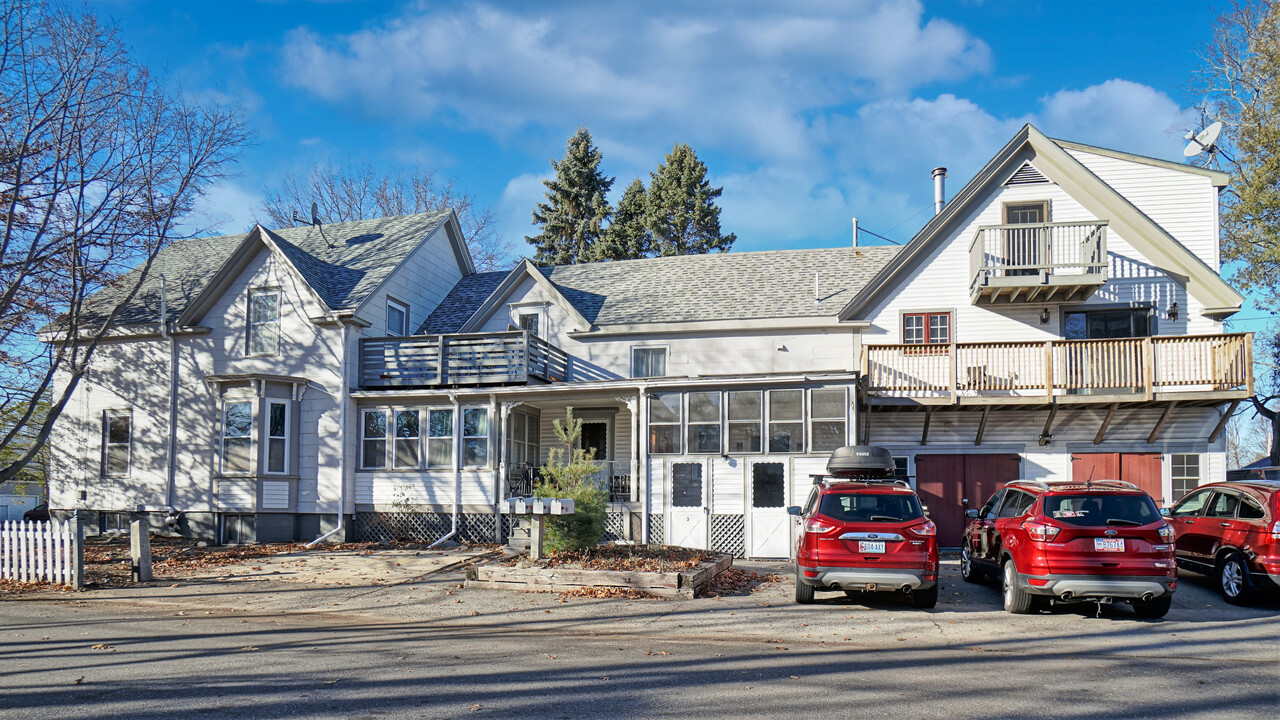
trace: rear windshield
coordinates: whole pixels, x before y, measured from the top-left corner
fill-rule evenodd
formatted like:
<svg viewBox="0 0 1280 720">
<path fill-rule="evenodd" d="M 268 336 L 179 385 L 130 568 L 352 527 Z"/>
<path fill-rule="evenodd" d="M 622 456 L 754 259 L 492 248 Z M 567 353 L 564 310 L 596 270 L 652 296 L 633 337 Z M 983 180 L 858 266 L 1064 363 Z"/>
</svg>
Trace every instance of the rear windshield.
<svg viewBox="0 0 1280 720">
<path fill-rule="evenodd" d="M 842 493 L 832 493 L 823 496 L 819 511 L 822 515 L 844 522 L 898 522 L 922 517 L 923 513 L 917 497 L 909 494 L 888 493 L 866 494 Z"/>
<path fill-rule="evenodd" d="M 1044 516 L 1070 525 L 1086 527 L 1147 525 L 1161 518 L 1159 512 L 1150 496 L 1131 494 L 1112 495 L 1051 495 L 1044 498 Z"/>
</svg>

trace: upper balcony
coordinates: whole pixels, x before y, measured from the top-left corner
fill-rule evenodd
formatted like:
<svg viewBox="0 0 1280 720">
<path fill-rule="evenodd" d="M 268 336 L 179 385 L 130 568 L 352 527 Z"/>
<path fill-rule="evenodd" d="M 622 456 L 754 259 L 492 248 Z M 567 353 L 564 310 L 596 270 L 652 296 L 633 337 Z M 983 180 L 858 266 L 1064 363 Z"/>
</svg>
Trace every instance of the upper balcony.
<svg viewBox="0 0 1280 720">
<path fill-rule="evenodd" d="M 970 247 L 971 303 L 976 304 L 1074 302 L 1086 299 L 1107 280 L 1106 221 L 1090 222 L 997 225 L 980 227 Z"/>
<path fill-rule="evenodd" d="M 1247 398 L 1253 394 L 1252 333 L 1212 335 L 1030 342 L 872 345 L 863 346 L 861 367 L 870 404 L 990 404 L 1180 400 L 1214 401 Z"/>
<path fill-rule="evenodd" d="M 519 331 L 360 339 L 360 385 L 362 389 L 475 386 L 482 385 L 527 384 L 532 381 L 561 382 L 568 380 L 570 358 L 563 350 L 526 331 Z"/>
</svg>

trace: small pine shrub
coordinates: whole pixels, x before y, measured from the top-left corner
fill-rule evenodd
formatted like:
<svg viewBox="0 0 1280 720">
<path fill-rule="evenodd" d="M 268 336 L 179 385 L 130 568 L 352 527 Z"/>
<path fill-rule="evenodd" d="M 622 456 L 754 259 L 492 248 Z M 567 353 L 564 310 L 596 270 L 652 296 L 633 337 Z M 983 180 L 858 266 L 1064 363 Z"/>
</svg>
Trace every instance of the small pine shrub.
<svg viewBox="0 0 1280 720">
<path fill-rule="evenodd" d="M 594 459 L 594 450 L 584 450 L 573 447 L 581 433 L 582 421 L 574 418 L 572 407 L 568 407 L 563 425 L 559 419 L 553 420 L 553 429 L 562 446 L 550 448 L 547 462 L 542 470 L 544 480 L 533 490 L 536 496 L 546 498 L 567 498 L 575 500 L 575 511 L 573 515 L 549 516 L 546 520 L 545 548 L 550 552 L 587 550 L 597 546 L 604 534 L 607 519 L 606 490 L 595 481 L 599 468 Z"/>
</svg>

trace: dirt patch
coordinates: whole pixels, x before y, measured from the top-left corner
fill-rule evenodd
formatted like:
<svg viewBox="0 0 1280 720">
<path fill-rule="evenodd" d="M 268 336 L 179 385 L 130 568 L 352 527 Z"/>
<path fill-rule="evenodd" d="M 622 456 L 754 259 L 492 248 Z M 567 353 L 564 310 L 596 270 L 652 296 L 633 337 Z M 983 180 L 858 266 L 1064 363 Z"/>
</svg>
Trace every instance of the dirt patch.
<svg viewBox="0 0 1280 720">
<path fill-rule="evenodd" d="M 564 551 L 551 554 L 542 560 L 534 562 L 523 556 L 515 556 L 502 561 L 513 567 L 571 568 L 575 569 L 647 572 L 679 572 L 693 569 L 707 562 L 714 562 L 719 556 L 711 553 L 685 548 L 654 545 L 610 545 L 583 551 Z"/>
<path fill-rule="evenodd" d="M 775 573 L 762 573 L 735 568 L 729 568 L 710 580 L 704 590 L 703 595 L 707 597 L 717 597 L 737 595 L 746 595 L 762 589 L 765 585 L 781 581 L 781 577 Z"/>
</svg>

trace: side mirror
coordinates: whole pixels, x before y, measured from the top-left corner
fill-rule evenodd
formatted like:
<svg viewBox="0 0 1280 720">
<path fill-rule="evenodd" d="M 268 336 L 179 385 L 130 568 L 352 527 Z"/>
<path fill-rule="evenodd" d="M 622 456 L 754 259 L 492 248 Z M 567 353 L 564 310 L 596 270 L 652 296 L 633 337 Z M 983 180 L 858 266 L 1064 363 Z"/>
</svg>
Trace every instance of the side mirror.
<svg viewBox="0 0 1280 720">
<path fill-rule="evenodd" d="M 965 511 L 965 517 L 972 519 L 976 519 L 980 517 L 980 513 L 979 509 L 974 508 L 970 508 Z"/>
<path fill-rule="evenodd" d="M 787 508 L 788 514 L 794 516 L 801 516 L 802 512 L 802 508 L 799 506 L 791 506 Z"/>
<path fill-rule="evenodd" d="M 1171 508 L 1165 507 L 1161 507 L 1160 512 L 1161 516 L 1166 517 L 1171 517 Z"/>
</svg>

